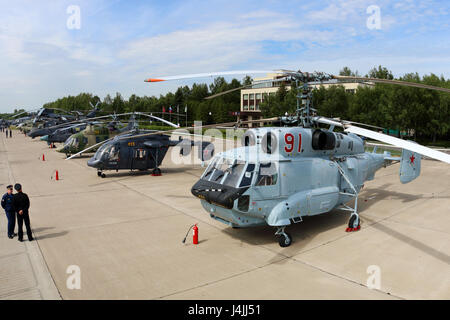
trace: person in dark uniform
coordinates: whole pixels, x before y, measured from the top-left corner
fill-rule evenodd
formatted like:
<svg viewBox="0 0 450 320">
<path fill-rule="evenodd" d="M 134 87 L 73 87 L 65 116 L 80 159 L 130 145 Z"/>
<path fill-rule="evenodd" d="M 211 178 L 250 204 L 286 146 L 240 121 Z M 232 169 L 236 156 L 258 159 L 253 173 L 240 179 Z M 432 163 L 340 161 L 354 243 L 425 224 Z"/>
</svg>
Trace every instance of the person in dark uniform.
<svg viewBox="0 0 450 320">
<path fill-rule="evenodd" d="M 2 207 L 5 211 L 7 217 L 8 223 L 7 230 L 8 238 L 13 239 L 15 226 L 16 216 L 15 211 L 13 205 L 13 186 L 8 184 L 7 189 L 7 193 L 4 194 L 1 201 L 1 205 Z"/>
<path fill-rule="evenodd" d="M 8 130 L 7 129 L 5 130 L 6 134 L 6 138 L 8 138 Z"/>
<path fill-rule="evenodd" d="M 13 202 L 13 206 L 15 211 L 17 215 L 18 229 L 18 240 L 22 242 L 23 240 L 23 223 L 25 222 L 26 229 L 29 242 L 33 240 L 30 223 L 29 212 L 30 202 L 28 196 L 22 192 L 22 188 L 20 184 L 16 183 L 13 188 L 18 192 L 14 195 Z"/>
<path fill-rule="evenodd" d="M 12 130 L 13 129 L 9 128 L 9 137 L 12 138 Z"/>
</svg>

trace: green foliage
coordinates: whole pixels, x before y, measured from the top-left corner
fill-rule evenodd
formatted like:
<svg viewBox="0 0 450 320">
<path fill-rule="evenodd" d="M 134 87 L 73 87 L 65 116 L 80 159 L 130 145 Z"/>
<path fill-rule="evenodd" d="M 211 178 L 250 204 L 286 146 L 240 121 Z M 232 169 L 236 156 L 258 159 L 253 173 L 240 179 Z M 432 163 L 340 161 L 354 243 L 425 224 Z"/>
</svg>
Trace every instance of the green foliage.
<svg viewBox="0 0 450 320">
<path fill-rule="evenodd" d="M 346 92 L 342 85 L 334 85 L 327 88 L 321 86 L 313 91 L 313 106 L 318 110 L 320 115 L 345 119 L 378 126 L 390 129 L 409 132 L 416 141 L 427 141 L 450 140 L 450 94 L 438 91 L 386 84 L 376 84 L 375 86 L 361 87 L 354 93 Z M 290 114 L 294 113 L 296 107 L 295 90 L 286 91 L 285 87 L 280 87 L 277 93 L 266 98 L 261 107 L 264 117 L 270 117 L 283 115 L 287 112 Z M 441 87 L 450 88 L 450 79 L 446 80 L 443 76 L 439 77 L 433 74 L 426 75 L 421 78 L 417 73 L 404 74 L 399 80 L 421 83 Z M 379 66 L 370 70 L 366 76 L 375 78 L 394 79 L 391 71 L 384 67 Z M 345 66 L 340 72 L 340 75 L 353 76 L 359 75 Z"/>
</svg>

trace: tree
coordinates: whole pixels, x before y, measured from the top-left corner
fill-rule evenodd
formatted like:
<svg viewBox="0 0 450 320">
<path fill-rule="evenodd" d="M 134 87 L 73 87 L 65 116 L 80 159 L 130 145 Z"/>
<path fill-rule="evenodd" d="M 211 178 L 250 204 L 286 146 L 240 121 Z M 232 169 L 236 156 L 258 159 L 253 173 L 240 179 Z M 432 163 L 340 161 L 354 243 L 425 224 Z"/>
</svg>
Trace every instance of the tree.
<svg viewBox="0 0 450 320">
<path fill-rule="evenodd" d="M 344 66 L 344 68 L 340 70 L 339 75 L 344 76 L 359 76 L 358 71 L 355 72 L 351 71 L 351 69 L 350 68 L 346 66 L 345 68 Z"/>
<path fill-rule="evenodd" d="M 394 79 L 394 78 L 391 71 L 389 71 L 386 67 L 382 67 L 380 64 L 378 67 L 378 69 L 375 67 L 371 69 L 366 77 L 376 78 L 381 79 L 387 79 L 391 80 Z"/>
</svg>

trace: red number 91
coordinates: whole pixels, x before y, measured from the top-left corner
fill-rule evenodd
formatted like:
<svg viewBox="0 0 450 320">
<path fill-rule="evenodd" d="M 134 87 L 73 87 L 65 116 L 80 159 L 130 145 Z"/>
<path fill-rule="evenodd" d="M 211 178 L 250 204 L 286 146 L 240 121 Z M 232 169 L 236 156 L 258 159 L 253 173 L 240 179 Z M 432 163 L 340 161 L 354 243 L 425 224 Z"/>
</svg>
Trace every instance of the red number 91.
<svg viewBox="0 0 450 320">
<path fill-rule="evenodd" d="M 285 143 L 285 147 L 284 148 L 286 153 L 289 153 L 293 151 L 294 149 L 295 139 L 293 135 L 294 134 L 288 133 L 284 136 Z M 298 151 L 300 154 L 301 150 L 301 133 L 299 133 L 299 138 Z"/>
</svg>

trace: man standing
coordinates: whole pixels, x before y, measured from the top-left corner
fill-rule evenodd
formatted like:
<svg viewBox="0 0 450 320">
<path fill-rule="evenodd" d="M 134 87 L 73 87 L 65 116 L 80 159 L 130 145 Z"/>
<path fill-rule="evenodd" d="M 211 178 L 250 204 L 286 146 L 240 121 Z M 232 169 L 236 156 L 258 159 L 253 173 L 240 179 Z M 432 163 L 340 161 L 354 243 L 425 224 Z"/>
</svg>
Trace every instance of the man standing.
<svg viewBox="0 0 450 320">
<path fill-rule="evenodd" d="M 6 134 L 6 138 L 8 138 L 8 130 L 7 129 L 5 130 Z"/>
<path fill-rule="evenodd" d="M 2 207 L 5 211 L 7 217 L 8 223 L 7 231 L 8 237 L 8 238 L 13 239 L 14 235 L 15 222 L 16 216 L 15 218 L 15 213 L 13 205 L 13 186 L 8 184 L 7 189 L 7 193 L 4 194 L 1 201 L 1 205 Z"/>
<path fill-rule="evenodd" d="M 29 242 L 33 240 L 30 223 L 29 213 L 29 209 L 30 203 L 28 196 L 22 192 L 22 188 L 20 184 L 16 183 L 13 188 L 18 192 L 14 196 L 13 201 L 13 205 L 14 209 L 17 214 L 18 228 L 18 240 L 22 242 L 23 240 L 23 223 L 25 222 L 26 229 Z"/>
<path fill-rule="evenodd" d="M 9 128 L 9 137 L 12 138 L 12 130 L 13 129 Z"/>
</svg>

